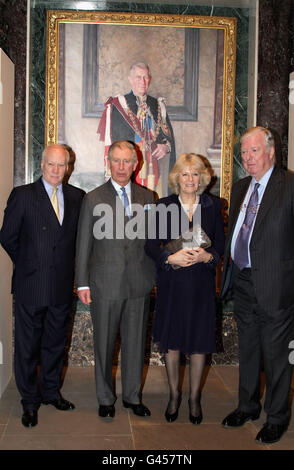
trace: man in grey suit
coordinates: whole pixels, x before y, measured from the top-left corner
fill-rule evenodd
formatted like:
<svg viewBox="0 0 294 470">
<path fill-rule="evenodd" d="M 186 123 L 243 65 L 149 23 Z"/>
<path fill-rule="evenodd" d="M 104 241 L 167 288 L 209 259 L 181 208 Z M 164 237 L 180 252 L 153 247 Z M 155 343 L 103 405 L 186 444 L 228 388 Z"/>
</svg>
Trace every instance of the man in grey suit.
<svg viewBox="0 0 294 470">
<path fill-rule="evenodd" d="M 112 362 L 117 334 L 120 328 L 121 344 L 122 396 L 124 407 L 132 409 L 135 414 L 142 416 L 150 416 L 150 411 L 142 404 L 140 395 L 147 323 L 149 311 L 149 297 L 155 280 L 155 268 L 152 261 L 145 253 L 144 248 L 146 233 L 137 227 L 141 234 L 140 238 L 129 237 L 125 234 L 128 223 L 132 222 L 132 210 L 137 205 L 145 209 L 138 225 L 144 224 L 147 218 L 147 210 L 154 201 L 154 194 L 147 189 L 132 183 L 130 178 L 137 165 L 137 155 L 133 145 L 126 141 L 117 141 L 110 146 L 108 156 L 111 173 L 111 180 L 87 194 L 83 203 L 80 215 L 77 242 L 76 273 L 76 283 L 80 300 L 85 304 L 90 306 L 93 325 L 95 364 L 96 392 L 99 405 L 99 416 L 104 417 L 114 417 L 116 397 L 112 385 Z"/>
<path fill-rule="evenodd" d="M 224 427 L 240 427 L 247 421 L 258 419 L 261 411 L 260 398 L 260 381 L 261 361 L 263 360 L 266 383 L 266 391 L 264 408 L 267 415 L 267 421 L 256 436 L 256 441 L 263 444 L 270 444 L 278 441 L 286 430 L 289 422 L 289 397 L 292 374 L 292 367 L 289 361 L 289 344 L 294 337 L 294 175 L 277 167 L 275 163 L 275 147 L 273 135 L 268 129 L 261 127 L 247 129 L 241 140 L 243 166 L 250 176 L 240 180 L 233 186 L 231 198 L 229 223 L 225 254 L 221 292 L 224 297 L 232 284 L 234 299 L 234 311 L 238 329 L 239 343 L 239 401 L 238 408 L 227 416 L 222 423 Z"/>
</svg>

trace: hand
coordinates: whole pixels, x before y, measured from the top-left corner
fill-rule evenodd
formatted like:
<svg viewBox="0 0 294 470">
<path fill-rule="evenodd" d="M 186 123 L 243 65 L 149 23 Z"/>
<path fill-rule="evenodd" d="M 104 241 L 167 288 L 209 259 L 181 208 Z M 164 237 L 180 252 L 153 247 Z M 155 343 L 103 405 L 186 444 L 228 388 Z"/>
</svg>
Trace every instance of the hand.
<svg viewBox="0 0 294 470">
<path fill-rule="evenodd" d="M 204 249 L 200 247 L 193 247 L 192 251 L 191 252 L 193 253 L 195 262 L 196 263 L 200 262 L 207 263 L 209 262 L 211 258 L 211 254 Z"/>
<path fill-rule="evenodd" d="M 160 159 L 164 157 L 168 152 L 169 154 L 169 147 L 165 144 L 157 144 L 156 148 L 152 153 L 152 157 L 157 158 L 155 159 Z"/>
<path fill-rule="evenodd" d="M 205 249 L 198 247 L 191 248 L 185 248 L 179 251 L 172 255 L 169 255 L 168 260 L 169 264 L 174 264 L 182 267 L 186 267 L 201 262 L 206 263 L 210 260 L 211 256 Z"/>
<path fill-rule="evenodd" d="M 91 301 L 92 302 L 90 293 L 90 289 L 80 289 L 82 290 L 78 290 L 78 296 L 82 303 L 84 303 L 86 305 L 90 305 Z"/>
<path fill-rule="evenodd" d="M 195 259 L 195 254 L 193 253 L 193 249 L 189 248 L 184 248 L 180 250 L 173 254 L 168 256 L 168 263 L 172 265 L 177 265 L 183 267 L 185 267 L 190 266 L 196 262 Z"/>
</svg>

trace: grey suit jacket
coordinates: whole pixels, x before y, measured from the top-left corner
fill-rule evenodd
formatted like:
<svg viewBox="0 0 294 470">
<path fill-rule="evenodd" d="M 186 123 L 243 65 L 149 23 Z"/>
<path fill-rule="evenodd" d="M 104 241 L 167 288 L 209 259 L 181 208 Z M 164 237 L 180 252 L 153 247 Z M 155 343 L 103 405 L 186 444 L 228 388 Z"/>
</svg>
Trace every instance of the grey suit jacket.
<svg viewBox="0 0 294 470">
<path fill-rule="evenodd" d="M 119 237 L 115 230 L 113 238 L 109 239 L 105 238 L 98 239 L 93 236 L 93 229 L 104 220 L 110 226 L 117 227 L 121 233 L 129 219 L 123 217 L 122 221 L 116 217 L 116 202 L 123 206 L 110 180 L 86 195 L 81 209 L 78 228 L 76 263 L 76 287 L 90 286 L 92 299 L 99 298 L 114 300 L 143 297 L 151 291 L 155 281 L 155 266 L 153 261 L 145 254 L 144 247 L 146 236 L 142 238 L 129 239 L 125 236 Z M 147 217 L 149 205 L 154 202 L 153 193 L 147 189 L 132 183 L 131 192 L 132 204 L 141 204 L 146 209 L 140 223 L 144 223 Z M 107 204 L 112 210 L 106 218 L 104 214 L 94 215 L 97 204 Z"/>
<path fill-rule="evenodd" d="M 250 243 L 250 250 L 252 274 L 252 278 L 258 302 L 266 311 L 274 311 L 294 307 L 294 174 L 275 167 L 267 185 L 257 216 Z M 228 231 L 225 250 L 222 281 L 220 289 L 221 297 L 225 296 L 228 283 L 227 277 L 230 273 L 230 261 L 231 241 L 238 214 L 252 177 L 246 177 L 235 184 L 232 190 Z"/>
</svg>

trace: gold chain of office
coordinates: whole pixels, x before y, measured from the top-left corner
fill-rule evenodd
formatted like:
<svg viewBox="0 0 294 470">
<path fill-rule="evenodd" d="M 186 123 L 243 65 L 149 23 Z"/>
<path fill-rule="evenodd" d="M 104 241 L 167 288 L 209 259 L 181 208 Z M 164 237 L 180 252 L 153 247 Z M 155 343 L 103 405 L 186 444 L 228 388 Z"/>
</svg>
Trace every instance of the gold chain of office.
<svg viewBox="0 0 294 470">
<path fill-rule="evenodd" d="M 155 134 L 152 139 L 155 143 L 161 128 L 163 130 L 164 134 L 169 135 L 169 129 L 167 125 L 163 122 L 160 107 L 158 104 L 158 113 L 156 125 Z M 142 130 L 138 128 L 138 127 L 134 118 L 134 114 L 130 109 L 128 105 L 127 108 L 127 112 L 130 119 L 132 123 L 134 129 L 137 135 L 138 134 L 141 138 L 145 137 L 142 134 Z"/>
</svg>

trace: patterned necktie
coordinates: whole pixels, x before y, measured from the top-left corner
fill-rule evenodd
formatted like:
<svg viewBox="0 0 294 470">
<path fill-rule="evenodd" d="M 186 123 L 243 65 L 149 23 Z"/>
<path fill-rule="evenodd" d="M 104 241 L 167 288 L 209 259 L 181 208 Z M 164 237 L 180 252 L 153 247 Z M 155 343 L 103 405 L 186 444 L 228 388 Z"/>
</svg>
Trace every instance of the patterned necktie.
<svg viewBox="0 0 294 470">
<path fill-rule="evenodd" d="M 241 270 L 247 267 L 249 261 L 248 256 L 248 247 L 249 239 L 252 229 L 253 223 L 255 219 L 257 211 L 258 205 L 258 188 L 260 184 L 255 182 L 255 186 L 248 203 L 244 220 L 236 239 L 234 253 L 234 262 L 239 268 Z"/>
<path fill-rule="evenodd" d="M 55 187 L 53 187 L 53 190 L 51 198 L 51 202 L 57 217 L 60 222 L 59 204 L 58 203 L 57 192 L 57 188 Z"/>
<path fill-rule="evenodd" d="M 131 218 L 131 213 L 130 209 L 129 200 L 126 192 L 125 187 L 121 187 L 120 189 L 121 189 L 123 197 L 123 202 L 126 214 L 129 219 Z"/>
</svg>

